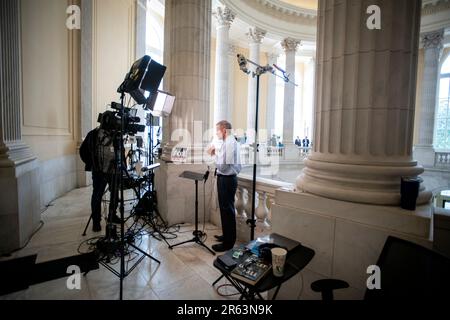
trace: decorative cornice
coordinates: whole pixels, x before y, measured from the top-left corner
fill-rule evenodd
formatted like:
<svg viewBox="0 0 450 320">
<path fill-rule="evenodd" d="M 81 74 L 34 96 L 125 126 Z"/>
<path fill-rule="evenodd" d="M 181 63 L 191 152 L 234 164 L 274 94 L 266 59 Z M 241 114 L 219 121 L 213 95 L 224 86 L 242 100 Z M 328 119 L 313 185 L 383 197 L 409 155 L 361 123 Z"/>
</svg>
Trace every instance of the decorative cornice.
<svg viewBox="0 0 450 320">
<path fill-rule="evenodd" d="M 258 27 L 252 27 L 254 28 L 249 28 L 249 30 L 246 34 L 250 42 L 257 43 L 262 43 L 262 41 L 264 38 L 267 32 L 264 30 Z"/>
<path fill-rule="evenodd" d="M 215 11 L 213 13 L 214 17 L 216 18 L 218 23 L 218 27 L 230 27 L 235 18 L 235 14 L 227 7 L 223 7 L 217 7 Z"/>
<path fill-rule="evenodd" d="M 232 10 L 240 20 L 252 26 L 257 26 L 265 30 L 272 35 L 280 38 L 289 37 L 312 42 L 316 40 L 317 18 L 316 10 L 303 9 L 292 6 L 292 11 L 280 9 L 289 4 L 277 0 L 221 0 L 221 2 Z M 303 12 L 303 14 L 297 14 L 293 11 Z"/>
<path fill-rule="evenodd" d="M 281 41 L 281 45 L 285 52 L 286 51 L 293 51 L 295 52 L 298 48 L 298 47 L 301 43 L 301 41 L 291 38 L 287 38 Z"/>
<path fill-rule="evenodd" d="M 293 16 L 310 19 L 314 19 L 317 15 L 317 10 L 302 8 L 277 0 L 255 0 L 260 4 L 269 9 L 274 10 L 286 15 Z"/>
<path fill-rule="evenodd" d="M 444 46 L 443 45 L 442 41 L 444 37 L 444 30 L 440 30 L 438 31 L 426 33 L 422 35 L 422 42 L 424 49 L 432 49 L 437 48 L 435 49 L 440 49 Z"/>
<path fill-rule="evenodd" d="M 450 9 L 450 0 L 429 0 L 423 2 L 422 12 L 422 16 L 435 14 L 441 11 L 448 10 Z"/>
</svg>

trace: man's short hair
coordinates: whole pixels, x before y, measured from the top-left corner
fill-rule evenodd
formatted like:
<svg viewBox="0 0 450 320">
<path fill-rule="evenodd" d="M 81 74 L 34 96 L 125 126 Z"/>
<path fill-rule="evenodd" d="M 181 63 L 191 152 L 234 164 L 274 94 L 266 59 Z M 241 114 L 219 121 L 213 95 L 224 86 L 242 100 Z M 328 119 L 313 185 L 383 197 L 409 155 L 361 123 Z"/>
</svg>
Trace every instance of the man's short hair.
<svg viewBox="0 0 450 320">
<path fill-rule="evenodd" d="M 215 125 L 218 126 L 219 126 L 228 130 L 231 130 L 232 128 L 232 124 L 225 120 L 223 120 L 219 122 Z"/>
</svg>

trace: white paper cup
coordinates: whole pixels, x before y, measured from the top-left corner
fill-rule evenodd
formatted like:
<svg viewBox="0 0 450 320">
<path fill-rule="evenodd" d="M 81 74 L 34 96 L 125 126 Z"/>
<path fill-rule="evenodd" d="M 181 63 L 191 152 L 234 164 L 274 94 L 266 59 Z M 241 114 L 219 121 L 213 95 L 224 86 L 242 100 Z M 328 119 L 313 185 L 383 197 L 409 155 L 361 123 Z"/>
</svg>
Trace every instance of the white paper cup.
<svg viewBox="0 0 450 320">
<path fill-rule="evenodd" d="M 284 274 L 284 269 L 286 258 L 287 252 L 285 249 L 281 248 L 273 248 L 272 250 L 271 248 L 272 258 L 272 264 L 273 272 L 274 276 L 278 277 L 282 277 Z"/>
</svg>

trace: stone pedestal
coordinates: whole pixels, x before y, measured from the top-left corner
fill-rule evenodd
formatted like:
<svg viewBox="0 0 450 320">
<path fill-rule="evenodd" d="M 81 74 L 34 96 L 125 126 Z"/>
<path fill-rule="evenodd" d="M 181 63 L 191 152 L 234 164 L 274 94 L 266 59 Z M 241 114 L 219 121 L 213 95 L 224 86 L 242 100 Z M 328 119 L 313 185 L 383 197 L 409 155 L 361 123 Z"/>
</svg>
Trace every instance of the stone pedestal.
<svg viewBox="0 0 450 320">
<path fill-rule="evenodd" d="M 191 180 L 180 178 L 181 173 L 187 170 L 201 173 L 205 173 L 208 168 L 207 165 L 202 164 L 192 165 L 179 165 L 172 163 L 161 161 L 161 167 L 157 169 L 155 179 L 157 188 L 158 202 L 158 207 L 162 216 L 170 225 L 181 223 L 189 223 L 193 224 L 195 221 L 195 182 Z M 209 222 L 211 216 L 210 212 L 214 206 L 212 194 L 213 194 L 213 172 L 206 183 L 198 182 L 198 218 L 201 227 L 204 221 Z"/>
<path fill-rule="evenodd" d="M 276 191 L 276 202 L 272 207 L 272 231 L 296 240 L 316 251 L 314 258 L 302 273 L 302 277 L 296 276 L 283 286 L 277 299 L 321 299 L 320 295 L 311 291 L 310 286 L 313 281 L 328 278 L 341 279 L 350 283 L 350 288 L 336 291 L 336 299 L 363 299 L 366 288 L 366 282 L 369 276 L 366 272 L 368 267 L 376 264 L 385 242 L 388 236 L 393 236 L 417 243 L 428 248 L 433 247 L 430 238 L 432 206 L 428 205 L 419 206 L 416 211 L 408 211 L 397 207 L 368 205 L 360 204 L 328 199 L 308 194 L 283 191 Z M 299 298 L 299 291 L 303 286 L 303 293 Z"/>
<path fill-rule="evenodd" d="M 0 254 L 7 253 L 24 246 L 38 226 L 40 221 L 40 206 L 39 171 L 38 162 L 28 146 L 22 140 L 21 115 L 21 82 L 20 29 L 20 18 L 19 1 L 12 0 L 0 2 L 0 55 L 2 62 L 0 78 L 0 188 L 0 236 Z"/>
</svg>

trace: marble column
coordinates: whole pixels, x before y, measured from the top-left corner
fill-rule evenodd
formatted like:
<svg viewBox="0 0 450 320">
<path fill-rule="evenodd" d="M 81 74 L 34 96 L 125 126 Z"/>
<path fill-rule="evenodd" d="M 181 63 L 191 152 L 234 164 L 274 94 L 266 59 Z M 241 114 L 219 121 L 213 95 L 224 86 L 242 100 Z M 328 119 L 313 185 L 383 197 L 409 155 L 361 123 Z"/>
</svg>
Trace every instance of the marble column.
<svg viewBox="0 0 450 320">
<path fill-rule="evenodd" d="M 269 142 L 275 128 L 275 118 L 276 96 L 276 80 L 277 78 L 273 76 L 269 76 L 267 79 L 268 83 L 267 94 L 267 100 L 266 123 L 266 127 L 268 135 Z M 277 63 L 278 54 L 272 53 L 266 53 L 268 64 L 272 66 Z"/>
<path fill-rule="evenodd" d="M 158 203 L 161 214 L 170 224 L 184 222 L 189 223 L 193 222 L 194 213 L 195 189 L 193 181 L 178 177 L 184 170 L 203 172 L 207 170 L 207 165 L 203 162 L 204 148 L 210 137 L 204 134 L 210 126 L 209 121 L 210 97 L 211 26 L 212 18 L 211 0 L 165 0 L 164 62 L 167 68 L 164 80 L 164 90 L 176 95 L 176 100 L 171 115 L 164 119 L 163 146 L 163 154 L 161 162 L 161 168 L 157 171 L 155 180 L 158 193 Z M 206 185 L 206 199 L 210 199 L 213 188 L 211 183 L 213 179 L 209 179 Z M 203 188 L 199 188 L 199 199 L 203 199 Z M 203 217 L 203 205 L 199 209 L 199 217 Z M 209 211 L 209 201 L 206 205 L 206 210 Z M 209 214 L 205 217 L 208 221 Z"/>
<path fill-rule="evenodd" d="M 237 47 L 234 45 L 230 44 L 228 48 L 228 99 L 229 117 L 233 123 L 233 120 L 235 112 L 234 110 L 235 104 L 234 105 L 235 92 L 234 88 L 235 84 L 234 78 L 235 76 L 235 68 L 237 64 Z"/>
<path fill-rule="evenodd" d="M 247 117 L 247 143 L 251 144 L 255 142 L 255 136 L 254 132 L 255 126 L 256 100 L 257 82 L 256 77 L 249 76 L 248 85 Z M 266 34 L 266 31 L 256 27 L 249 29 L 247 35 L 249 42 L 249 59 L 258 64 L 260 63 L 260 46 Z M 249 70 L 254 72 L 255 67 L 249 64 Z"/>
<path fill-rule="evenodd" d="M 164 89 L 176 96 L 176 101 L 171 115 L 165 121 L 163 138 L 164 148 L 163 158 L 167 161 L 171 161 L 174 145 L 181 145 L 189 149 L 188 156 L 191 160 L 199 155 L 201 163 L 201 155 L 196 152 L 203 147 L 203 134 L 209 126 L 210 86 L 211 32 L 211 21 L 212 15 L 211 0 L 193 0 L 189 1 L 177 0 L 168 0 L 165 6 L 165 37 L 164 60 L 168 69 L 164 78 Z"/>
<path fill-rule="evenodd" d="M 300 41 L 290 38 L 282 40 L 281 45 L 285 52 L 286 58 L 286 63 L 285 70 L 289 77 L 291 83 L 285 83 L 284 88 L 284 101 L 283 124 L 283 144 L 285 145 L 286 149 L 294 144 L 294 124 L 295 102 L 295 92 L 296 88 L 294 84 L 295 82 L 295 57 L 297 49 L 300 44 Z"/>
<path fill-rule="evenodd" d="M 318 22 L 316 98 L 314 148 L 313 152 L 305 162 L 306 167 L 298 178 L 297 185 L 299 190 L 328 198 L 360 203 L 384 205 L 400 205 L 400 183 L 403 176 L 416 177 L 425 170 L 413 160 L 412 153 L 417 65 L 421 8 L 421 0 L 409 0 L 384 1 L 379 3 L 383 17 L 381 30 L 369 30 L 360 14 L 365 11 L 364 2 L 344 0 L 340 1 L 319 0 Z M 418 203 L 428 203 L 431 197 L 431 193 L 421 188 Z"/>
<path fill-rule="evenodd" d="M 38 162 L 29 147 L 22 139 L 21 114 L 21 87 L 20 20 L 19 0 L 0 1 L 0 98 L 0 191 L 0 241 L 0 253 L 7 253 L 24 245 L 40 223 L 40 206 L 39 173 Z"/>
<path fill-rule="evenodd" d="M 229 47 L 229 34 L 230 28 L 235 16 L 227 7 L 219 7 L 215 10 L 214 15 L 217 21 L 216 39 L 215 84 L 214 122 L 216 123 L 222 120 L 226 120 L 231 121 L 231 111 L 229 103 L 229 64 L 230 62 L 228 57 Z"/>
<path fill-rule="evenodd" d="M 425 167 L 433 167 L 435 160 L 435 153 L 433 145 L 435 118 L 435 112 L 437 101 L 437 92 L 439 77 L 439 62 L 443 46 L 442 42 L 444 35 L 444 30 L 441 30 L 421 35 L 424 51 L 424 67 L 421 91 L 421 114 L 419 128 L 419 138 L 418 143 L 414 149 L 414 155 L 416 160 Z"/>
<path fill-rule="evenodd" d="M 302 114 L 303 116 L 301 120 L 303 129 L 300 133 L 303 135 L 302 140 L 306 135 L 311 140 L 313 130 L 314 98 L 315 69 L 315 59 L 314 57 L 305 65 L 304 78 L 302 85 L 303 93 L 303 110 Z"/>
</svg>

